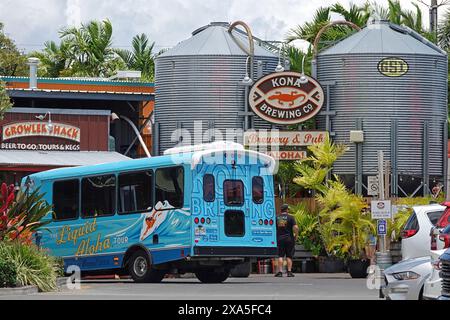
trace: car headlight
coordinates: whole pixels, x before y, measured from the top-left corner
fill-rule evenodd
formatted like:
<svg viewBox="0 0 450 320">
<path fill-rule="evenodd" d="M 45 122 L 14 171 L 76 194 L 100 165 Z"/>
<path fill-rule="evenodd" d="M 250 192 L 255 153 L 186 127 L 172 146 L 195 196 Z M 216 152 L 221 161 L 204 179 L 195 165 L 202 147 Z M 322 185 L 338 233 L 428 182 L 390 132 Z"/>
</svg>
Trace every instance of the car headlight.
<svg viewBox="0 0 450 320">
<path fill-rule="evenodd" d="M 407 272 L 401 272 L 390 274 L 397 280 L 412 280 L 417 279 L 421 276 L 420 275 L 414 272 L 410 271 L 405 271 Z"/>
</svg>

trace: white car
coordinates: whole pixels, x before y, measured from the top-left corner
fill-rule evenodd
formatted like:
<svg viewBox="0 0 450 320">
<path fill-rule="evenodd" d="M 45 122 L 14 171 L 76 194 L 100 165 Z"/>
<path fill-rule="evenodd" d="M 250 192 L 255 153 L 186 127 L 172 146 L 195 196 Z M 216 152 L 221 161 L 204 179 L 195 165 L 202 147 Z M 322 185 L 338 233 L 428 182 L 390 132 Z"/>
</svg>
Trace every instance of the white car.
<svg viewBox="0 0 450 320">
<path fill-rule="evenodd" d="M 441 250 L 432 250 L 430 253 L 431 262 L 432 266 L 432 270 L 429 278 L 425 281 L 424 286 L 423 295 L 423 299 L 429 300 L 433 300 L 438 299 L 441 294 L 441 276 L 440 278 L 441 265 L 439 257 L 447 250 L 443 249 Z"/>
<path fill-rule="evenodd" d="M 417 258 L 402 261 L 384 270 L 385 278 L 385 284 L 380 288 L 381 297 L 384 297 L 388 300 L 418 300 L 422 299 L 423 289 L 425 281 L 430 275 L 432 267 L 430 261 L 431 261 L 430 256 Z"/>
<path fill-rule="evenodd" d="M 403 229 L 401 234 L 402 238 L 401 244 L 402 248 L 402 259 L 406 260 L 419 257 L 429 256 L 430 248 L 430 231 L 438 222 L 447 207 L 439 204 L 430 204 L 432 205 L 414 206 L 412 215 L 410 216 Z"/>
</svg>

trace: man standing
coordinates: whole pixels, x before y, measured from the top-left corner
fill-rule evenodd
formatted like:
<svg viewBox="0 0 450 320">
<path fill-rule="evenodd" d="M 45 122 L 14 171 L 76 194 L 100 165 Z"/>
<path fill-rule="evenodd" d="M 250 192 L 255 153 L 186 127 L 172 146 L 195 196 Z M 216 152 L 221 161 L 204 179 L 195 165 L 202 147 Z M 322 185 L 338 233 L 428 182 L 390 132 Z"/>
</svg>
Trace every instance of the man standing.
<svg viewBox="0 0 450 320">
<path fill-rule="evenodd" d="M 286 256 L 287 264 L 287 277 L 294 277 L 294 274 L 292 272 L 292 260 L 295 249 L 295 242 L 298 236 L 298 232 L 299 230 L 294 217 L 288 214 L 288 210 L 289 206 L 286 204 L 281 205 L 281 213 L 276 217 L 277 223 L 277 232 L 278 252 L 279 256 L 278 261 L 278 271 L 274 277 L 282 277 L 283 260 Z"/>
</svg>

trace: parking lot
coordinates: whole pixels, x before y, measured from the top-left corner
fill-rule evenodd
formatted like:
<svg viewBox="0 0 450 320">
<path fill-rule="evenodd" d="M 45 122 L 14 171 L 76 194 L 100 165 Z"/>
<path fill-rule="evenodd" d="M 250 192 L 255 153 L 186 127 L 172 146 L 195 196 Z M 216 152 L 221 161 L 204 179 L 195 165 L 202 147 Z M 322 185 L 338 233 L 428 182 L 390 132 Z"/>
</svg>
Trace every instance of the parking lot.
<svg viewBox="0 0 450 320">
<path fill-rule="evenodd" d="M 222 284 L 202 284 L 195 278 L 164 279 L 162 283 L 156 284 L 140 284 L 134 283 L 130 280 L 86 280 L 82 281 L 80 290 L 70 290 L 64 285 L 59 292 L 43 293 L 21 296 L 4 296 L 0 299 L 35 299 L 68 300 L 85 299 L 92 300 L 97 299 L 116 300 L 176 300 L 180 299 L 199 300 L 299 300 L 378 300 L 378 290 L 368 290 L 365 279 L 351 279 L 348 274 L 308 274 L 298 274 L 293 278 L 275 278 L 271 275 L 252 275 L 248 278 L 230 278 Z"/>
</svg>

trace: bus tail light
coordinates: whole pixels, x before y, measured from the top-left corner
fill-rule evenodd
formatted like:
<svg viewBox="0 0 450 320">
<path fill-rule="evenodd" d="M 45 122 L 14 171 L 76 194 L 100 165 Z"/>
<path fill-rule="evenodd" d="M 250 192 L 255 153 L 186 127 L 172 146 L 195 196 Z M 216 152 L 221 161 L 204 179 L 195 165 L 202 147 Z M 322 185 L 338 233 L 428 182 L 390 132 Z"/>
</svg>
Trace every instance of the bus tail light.
<svg viewBox="0 0 450 320">
<path fill-rule="evenodd" d="M 274 222 L 271 218 L 269 221 L 269 225 L 271 225 L 272 226 Z"/>
<path fill-rule="evenodd" d="M 194 223 L 197 224 L 199 223 L 199 219 L 197 216 L 194 220 Z"/>
</svg>

